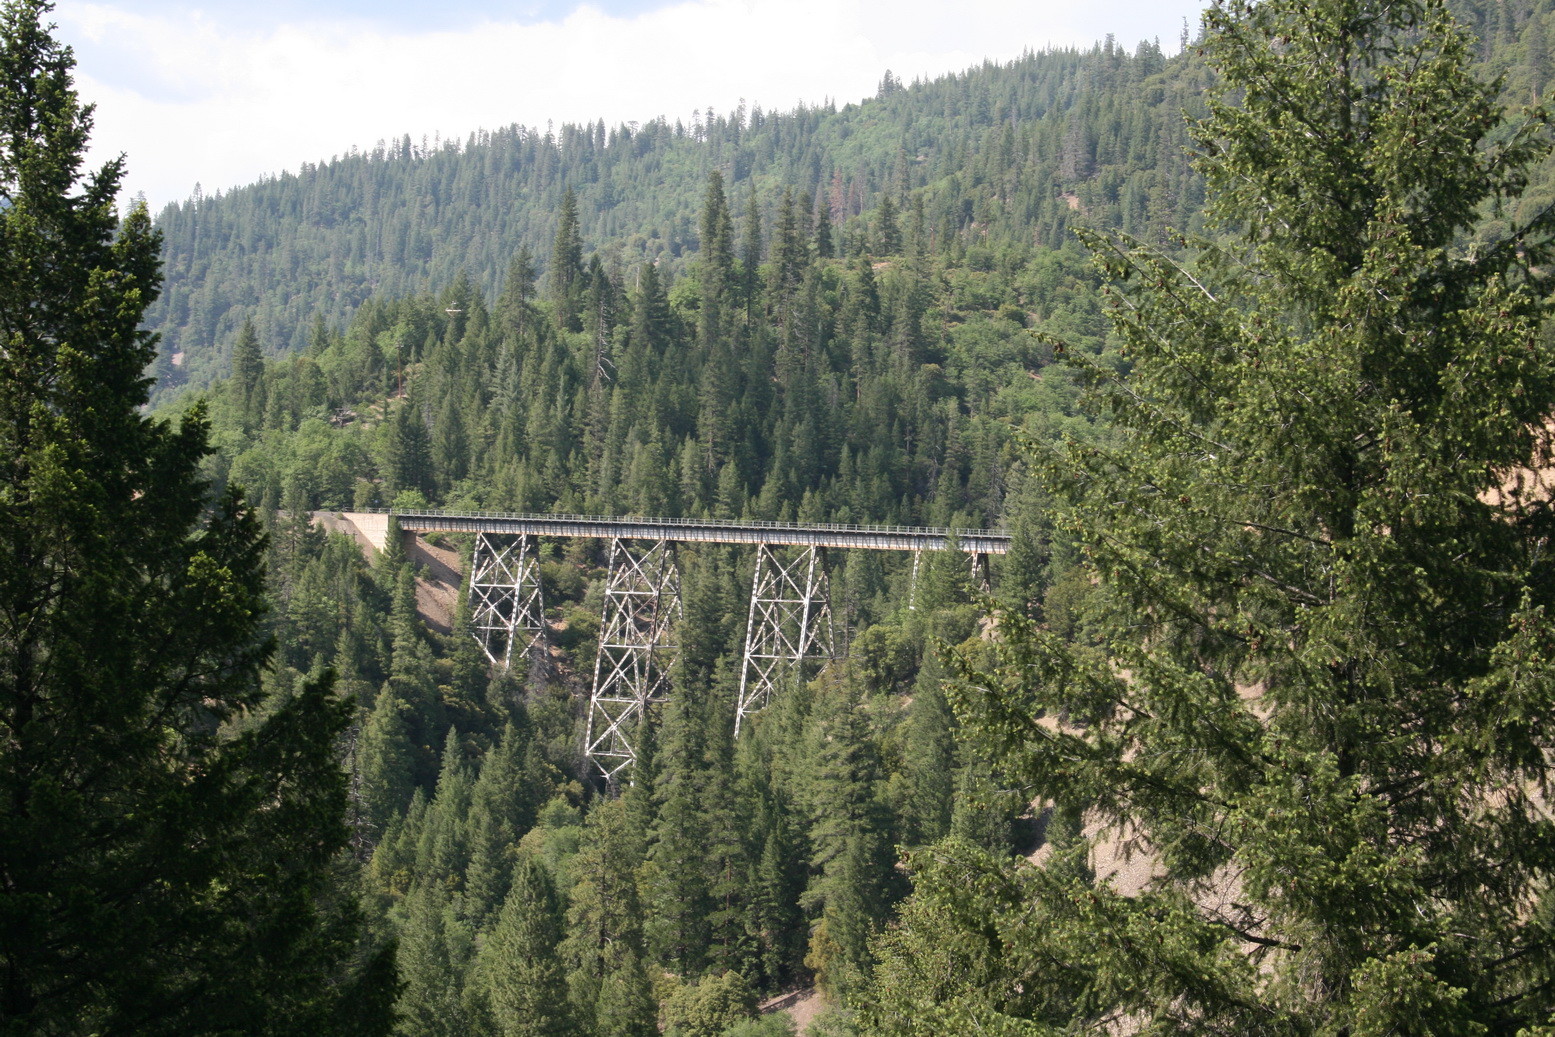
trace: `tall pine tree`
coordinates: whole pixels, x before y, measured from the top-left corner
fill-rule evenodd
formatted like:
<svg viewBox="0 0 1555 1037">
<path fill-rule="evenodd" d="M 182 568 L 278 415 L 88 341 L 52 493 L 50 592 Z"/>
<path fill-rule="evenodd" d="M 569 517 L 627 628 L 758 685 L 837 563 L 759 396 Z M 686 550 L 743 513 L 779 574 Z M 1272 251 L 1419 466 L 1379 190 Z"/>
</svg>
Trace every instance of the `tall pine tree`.
<svg viewBox="0 0 1555 1037">
<path fill-rule="evenodd" d="M 562 937 L 562 912 L 552 881 L 542 865 L 531 856 L 521 856 L 514 869 L 510 891 L 492 931 L 487 934 L 476 963 L 477 985 L 490 1014 L 494 1032 L 502 1037 L 560 1037 L 576 1033 L 563 967 L 557 949 Z"/>
<path fill-rule="evenodd" d="M 1084 976 L 1083 997 L 1051 1000 L 1040 1010 L 1054 1026 L 1112 1017 L 1140 1030 L 1293 1034 L 1512 1033 L 1550 1020 L 1555 944 L 1544 900 L 1555 868 L 1547 731 L 1555 713 L 1549 502 L 1519 487 L 1520 474 L 1550 463 L 1545 422 L 1555 406 L 1555 360 L 1540 335 L 1551 252 L 1550 210 L 1501 239 L 1467 244 L 1481 214 L 1520 191 L 1528 168 L 1551 153 L 1546 122 L 1503 128 L 1494 90 L 1472 74 L 1468 39 L 1437 0 L 1236 0 L 1210 10 L 1208 51 L 1222 81 L 1198 140 L 1226 240 L 1183 267 L 1131 242 L 1092 241 L 1123 300 L 1114 322 L 1133 363 L 1127 384 L 1084 364 L 1120 432 L 1118 449 L 1074 446 L 1049 459 L 1045 480 L 1094 580 L 1105 651 L 1077 649 L 1010 612 L 1000 667 L 967 674 L 957 693 L 962 718 L 1005 749 L 1003 763 L 1024 785 L 1084 817 L 1100 860 L 1118 855 L 1120 840 L 1154 859 L 1153 873 L 1136 894 L 1069 868 L 967 880 L 994 890 L 1018 880 L 1032 900 L 1013 947 L 1032 966 L 1019 985 L 1059 991 Z"/>
<path fill-rule="evenodd" d="M 356 916 L 348 898 L 330 896 L 335 857 L 346 848 L 346 792 L 334 745 L 349 716 L 322 680 L 261 709 L 260 673 L 274 649 L 263 635 L 263 541 L 256 521 L 235 494 L 213 501 L 199 473 L 208 433 L 198 410 L 173 427 L 143 414 L 155 341 L 138 327 L 160 284 L 159 240 L 142 205 L 116 213 L 122 159 L 82 174 L 92 112 L 73 93 L 72 56 L 42 23 L 48 3 L 12 0 L 0 8 L 0 749 L 0 1030 L 9 1033 L 358 1033 L 384 1030 L 392 985 L 381 961 L 367 987 L 341 978 L 356 949 Z"/>
</svg>

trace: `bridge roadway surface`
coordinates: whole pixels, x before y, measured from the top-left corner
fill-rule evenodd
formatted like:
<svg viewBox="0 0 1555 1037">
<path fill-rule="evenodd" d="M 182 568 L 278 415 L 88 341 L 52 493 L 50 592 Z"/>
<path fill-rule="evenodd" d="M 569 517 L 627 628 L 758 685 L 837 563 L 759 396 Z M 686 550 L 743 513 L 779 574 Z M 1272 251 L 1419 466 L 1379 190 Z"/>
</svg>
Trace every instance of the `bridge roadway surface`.
<svg viewBox="0 0 1555 1037">
<path fill-rule="evenodd" d="M 566 537 L 614 538 L 668 541 L 813 546 L 831 548 L 912 551 L 956 549 L 967 554 L 1006 554 L 1010 548 L 1010 535 L 1004 530 L 966 530 L 942 528 L 845 524 L 795 524 L 754 520 L 730 520 L 512 514 L 434 510 L 391 510 L 403 532 L 455 531 Z"/>
</svg>

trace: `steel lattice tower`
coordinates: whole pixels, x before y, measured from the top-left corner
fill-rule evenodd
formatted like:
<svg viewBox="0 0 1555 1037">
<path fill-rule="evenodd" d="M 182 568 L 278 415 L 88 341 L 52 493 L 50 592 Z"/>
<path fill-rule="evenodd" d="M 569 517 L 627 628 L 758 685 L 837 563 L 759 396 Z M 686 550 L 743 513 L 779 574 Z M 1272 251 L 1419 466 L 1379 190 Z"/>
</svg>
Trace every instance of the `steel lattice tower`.
<svg viewBox="0 0 1555 1037">
<path fill-rule="evenodd" d="M 612 542 L 585 746 L 585 751 L 610 783 L 636 759 L 635 740 L 637 726 L 650 704 L 664 701 L 669 692 L 670 670 L 677 655 L 676 628 L 682 614 L 679 578 L 672 541 L 656 541 L 647 551 L 637 555 L 618 537 Z"/>
<path fill-rule="evenodd" d="M 783 683 L 805 679 L 806 662 L 834 657 L 834 636 L 824 547 L 804 547 L 785 565 L 765 542 L 758 547 L 748 619 L 735 731 L 737 735 L 746 717 L 763 709 Z"/>
<path fill-rule="evenodd" d="M 537 659 L 543 658 L 545 624 L 542 595 L 534 539 L 525 533 L 511 539 L 483 532 L 478 534 L 472 559 L 469 595 L 472 617 L 472 633 L 492 665 L 506 667 L 510 665 L 516 645 L 521 658 L 526 653 Z"/>
</svg>

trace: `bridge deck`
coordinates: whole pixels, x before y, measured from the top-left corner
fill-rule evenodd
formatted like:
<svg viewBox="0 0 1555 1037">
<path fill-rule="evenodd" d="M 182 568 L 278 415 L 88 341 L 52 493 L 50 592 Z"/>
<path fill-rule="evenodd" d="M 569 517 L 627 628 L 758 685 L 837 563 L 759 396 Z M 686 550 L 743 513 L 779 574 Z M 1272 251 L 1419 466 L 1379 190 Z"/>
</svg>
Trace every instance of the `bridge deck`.
<svg viewBox="0 0 1555 1037">
<path fill-rule="evenodd" d="M 1010 535 L 1003 530 L 960 530 L 943 528 L 841 524 L 794 524 L 753 520 L 744 521 L 560 515 L 539 515 L 468 512 L 392 510 L 402 530 L 418 532 L 451 531 L 567 537 L 616 538 L 689 542 L 734 543 L 914 551 L 955 549 L 970 554 L 1003 554 L 1009 551 Z"/>
</svg>

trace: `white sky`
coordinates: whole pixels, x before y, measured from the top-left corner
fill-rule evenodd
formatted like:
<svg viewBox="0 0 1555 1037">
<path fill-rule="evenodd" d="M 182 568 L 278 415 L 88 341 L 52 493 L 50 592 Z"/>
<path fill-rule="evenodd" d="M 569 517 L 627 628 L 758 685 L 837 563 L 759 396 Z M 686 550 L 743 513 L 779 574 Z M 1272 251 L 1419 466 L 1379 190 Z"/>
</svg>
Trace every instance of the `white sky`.
<svg viewBox="0 0 1555 1037">
<path fill-rule="evenodd" d="M 464 137 L 474 129 L 605 119 L 608 125 L 664 115 L 689 122 L 694 109 L 732 111 L 742 98 L 771 111 L 831 98 L 842 104 L 872 94 L 886 68 L 908 81 L 1055 45 L 1088 45 L 1110 32 L 1128 48 L 1153 37 L 1174 54 L 1185 16 L 1196 33 L 1200 4 L 1186 0 L 1096 0 L 1088 4 L 1050 0 L 637 0 L 445 0 L 434 15 L 420 0 L 279 0 L 190 4 L 174 0 L 62 0 L 53 14 L 59 37 L 76 48 L 78 91 L 97 106 L 93 159 L 128 154 L 127 192 L 144 192 L 153 210 L 189 196 L 197 182 L 207 194 L 402 135 Z"/>
</svg>

